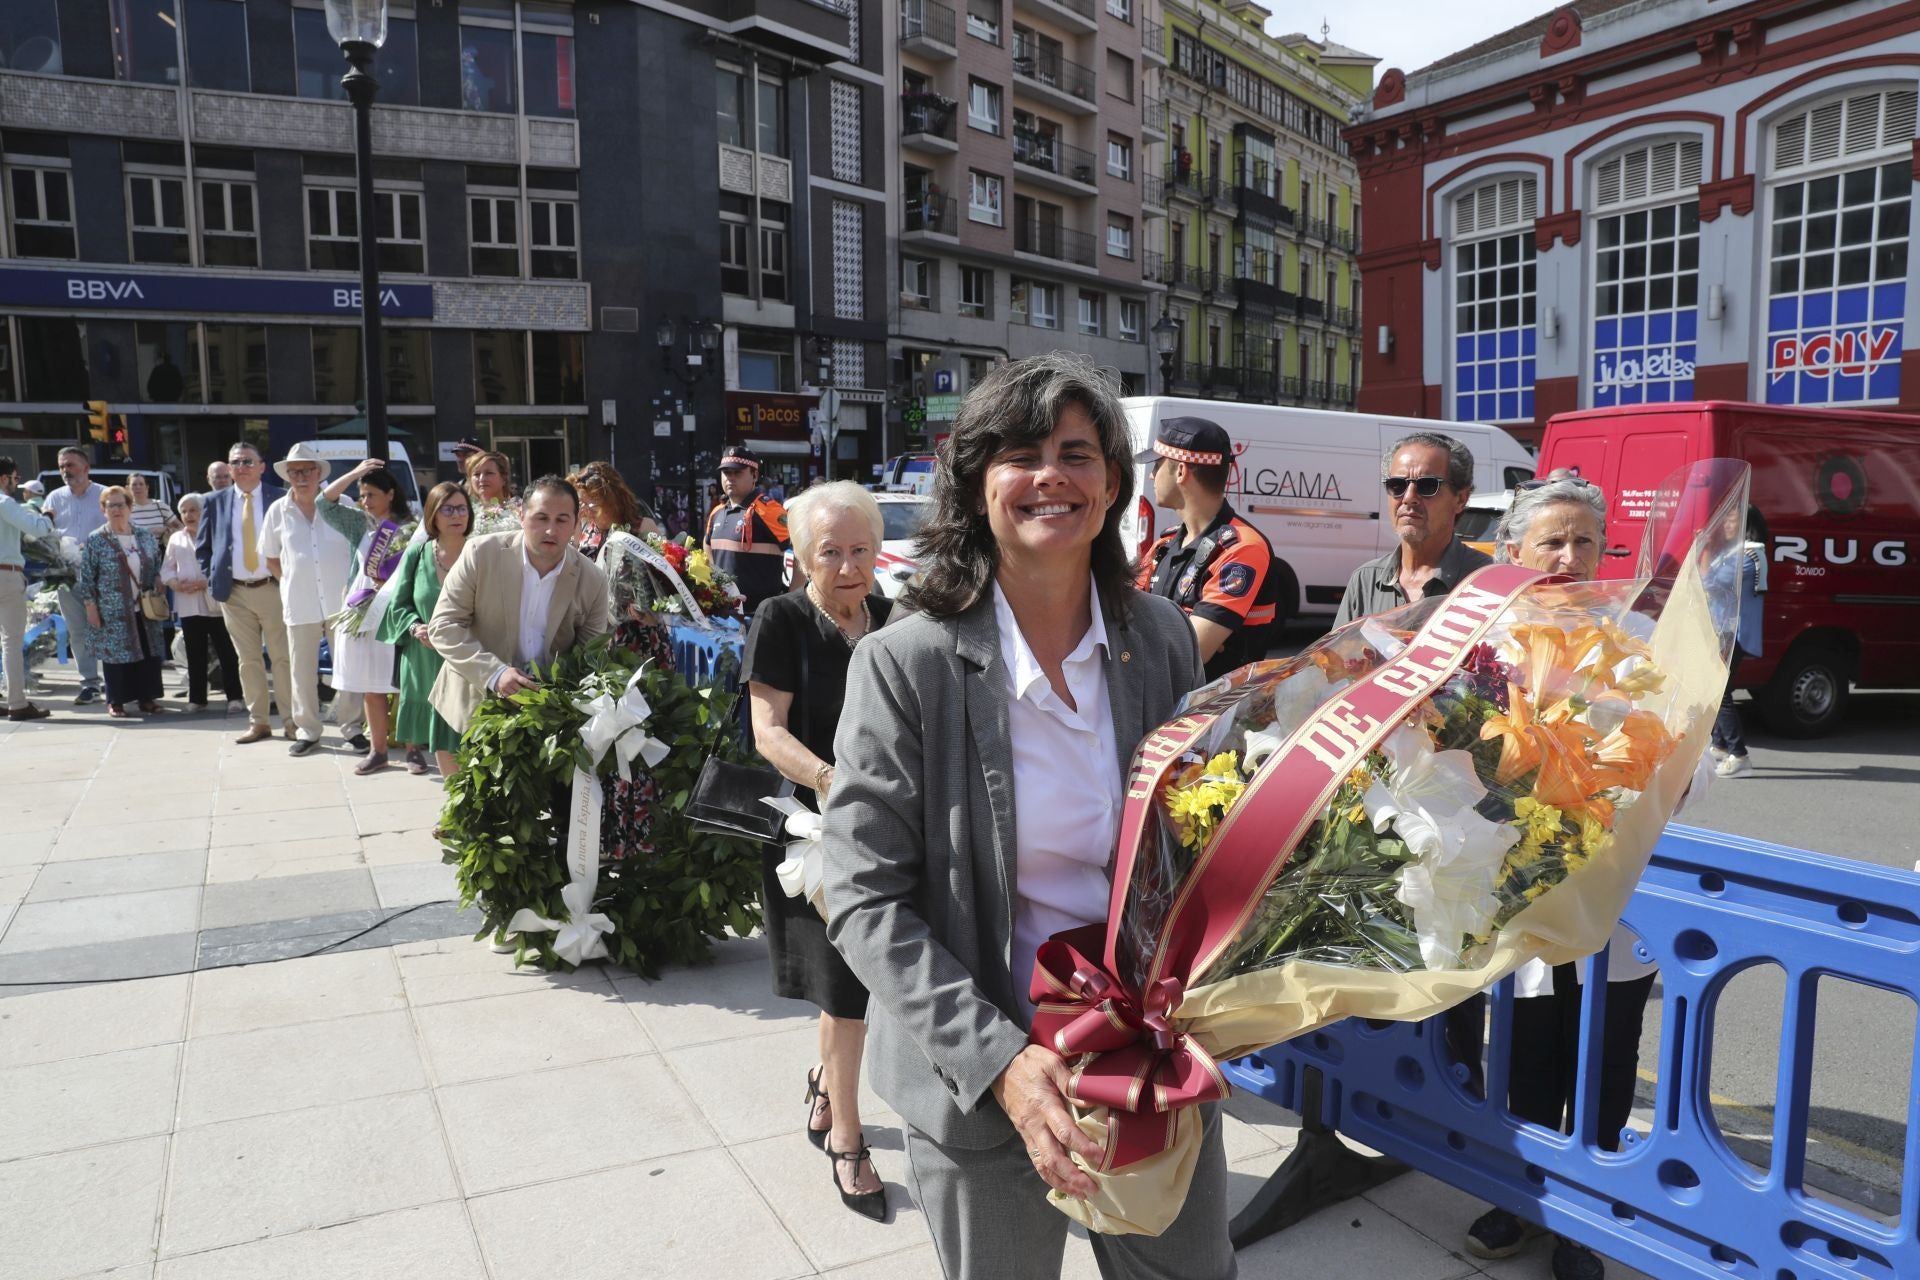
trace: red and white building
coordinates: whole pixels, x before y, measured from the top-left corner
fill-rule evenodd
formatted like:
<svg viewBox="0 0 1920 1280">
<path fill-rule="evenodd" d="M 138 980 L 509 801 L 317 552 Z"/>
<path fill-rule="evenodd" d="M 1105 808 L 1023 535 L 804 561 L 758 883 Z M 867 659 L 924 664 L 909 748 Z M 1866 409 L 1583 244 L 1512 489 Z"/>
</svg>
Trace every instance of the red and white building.
<svg viewBox="0 0 1920 1280">
<path fill-rule="evenodd" d="M 1909 288 L 1917 92 L 1920 88 L 1920 1 L 1820 0 L 1588 0 L 1552 12 L 1410 74 L 1390 69 L 1347 137 L 1358 165 L 1368 222 L 1360 263 L 1367 325 L 1361 411 L 1498 423 L 1535 444 L 1551 415 L 1575 408 L 1705 398 L 1796 404 L 1880 405 L 1920 411 L 1920 347 L 1905 349 L 1917 299 Z"/>
</svg>

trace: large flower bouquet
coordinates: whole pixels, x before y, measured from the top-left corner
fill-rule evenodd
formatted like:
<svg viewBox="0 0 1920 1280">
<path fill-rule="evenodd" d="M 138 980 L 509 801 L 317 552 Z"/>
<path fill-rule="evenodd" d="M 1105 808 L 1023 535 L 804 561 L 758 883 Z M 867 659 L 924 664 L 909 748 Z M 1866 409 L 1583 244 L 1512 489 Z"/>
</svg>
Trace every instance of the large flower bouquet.
<svg viewBox="0 0 1920 1280">
<path fill-rule="evenodd" d="M 690 538 L 669 539 L 657 532 L 646 536 L 646 543 L 671 564 L 685 585 L 686 591 L 664 590 L 655 595 L 652 606 L 654 612 L 689 616 L 686 595 L 690 594 L 700 613 L 709 618 L 739 618 L 745 599 L 732 576 L 714 566 L 707 552 L 694 546 Z"/>
<path fill-rule="evenodd" d="M 81 547 L 75 539 L 54 533 L 35 537 L 23 537 L 21 545 L 23 558 L 36 570 L 36 581 L 45 586 L 56 588 L 72 586 L 77 582 L 81 558 Z"/>
<path fill-rule="evenodd" d="M 327 621 L 350 637 L 370 634 L 378 629 L 379 618 L 373 615 L 378 598 L 419 528 L 418 521 L 383 521 L 375 528 L 365 559 L 344 599 L 342 609 Z M 384 616 L 384 604 L 377 609 Z"/>
<path fill-rule="evenodd" d="M 1216 1063 L 1350 1016 L 1411 1021 L 1440 1012 L 1534 958 L 1560 964 L 1604 946 L 1704 748 L 1725 676 L 1730 634 L 1716 623 L 1703 570 L 1717 552 L 1718 507 L 1745 503 L 1744 467 L 1710 495 L 1678 488 L 1665 499 L 1640 580 L 1579 584 L 1503 564 L 1478 571 L 1450 595 L 1341 627 L 1298 657 L 1249 665 L 1194 693 L 1180 715 L 1142 742 L 1129 772 L 1108 923 L 1060 935 L 1042 946 L 1033 978 L 1034 1038 L 1073 1059 L 1081 1126 L 1103 1146 L 1093 1202 L 1055 1201 L 1098 1231 L 1158 1233 L 1178 1214 L 1199 1137 L 1193 1104 L 1226 1095 Z"/>
<path fill-rule="evenodd" d="M 759 924 L 760 860 L 755 843 L 700 832 L 685 818 L 685 805 L 707 757 L 744 760 L 735 695 L 726 691 L 724 670 L 711 683 L 692 686 L 677 675 L 601 638 L 538 671 L 541 687 L 481 704 L 462 740 L 459 772 L 449 778 L 440 827 L 446 861 L 456 866 L 464 904 L 478 904 L 487 917 L 480 935 L 517 943 L 519 962 L 569 968 L 602 956 L 651 976 L 663 965 L 697 963 L 709 957 L 711 939 L 750 933 Z M 602 804 L 604 792 L 618 786 L 645 786 L 654 797 L 644 841 L 614 829 L 616 807 Z"/>
</svg>

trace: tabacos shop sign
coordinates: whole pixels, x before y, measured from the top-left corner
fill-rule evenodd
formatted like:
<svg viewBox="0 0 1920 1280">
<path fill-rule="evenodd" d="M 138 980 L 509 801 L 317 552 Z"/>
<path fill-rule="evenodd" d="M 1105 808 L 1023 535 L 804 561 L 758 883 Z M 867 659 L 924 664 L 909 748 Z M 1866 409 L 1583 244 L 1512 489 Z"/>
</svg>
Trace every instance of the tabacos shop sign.
<svg viewBox="0 0 1920 1280">
<path fill-rule="evenodd" d="M 1900 363 L 1904 345 L 1905 282 L 1851 287 L 1836 292 L 1776 299 L 1771 302 L 1765 352 L 1765 401 L 1770 404 L 1831 404 L 1896 400 L 1900 394 Z"/>
</svg>

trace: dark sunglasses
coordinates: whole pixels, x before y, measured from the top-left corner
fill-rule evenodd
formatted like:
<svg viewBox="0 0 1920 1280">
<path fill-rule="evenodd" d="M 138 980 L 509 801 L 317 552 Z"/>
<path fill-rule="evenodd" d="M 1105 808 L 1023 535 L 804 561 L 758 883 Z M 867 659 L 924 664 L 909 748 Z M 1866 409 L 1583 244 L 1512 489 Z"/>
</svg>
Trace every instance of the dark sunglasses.
<svg viewBox="0 0 1920 1280">
<path fill-rule="evenodd" d="M 1434 476 L 1424 476 L 1417 479 L 1399 476 L 1391 476 L 1383 480 L 1383 487 L 1390 496 L 1396 499 L 1404 496 L 1410 485 L 1421 499 L 1432 499 L 1437 495 L 1441 487 L 1447 483 L 1444 477 Z"/>
<path fill-rule="evenodd" d="M 1599 488 L 1593 482 L 1577 476 L 1554 478 L 1534 478 L 1517 483 L 1514 488 L 1517 493 L 1544 488 L 1552 484 L 1565 483 L 1584 488 Z"/>
</svg>

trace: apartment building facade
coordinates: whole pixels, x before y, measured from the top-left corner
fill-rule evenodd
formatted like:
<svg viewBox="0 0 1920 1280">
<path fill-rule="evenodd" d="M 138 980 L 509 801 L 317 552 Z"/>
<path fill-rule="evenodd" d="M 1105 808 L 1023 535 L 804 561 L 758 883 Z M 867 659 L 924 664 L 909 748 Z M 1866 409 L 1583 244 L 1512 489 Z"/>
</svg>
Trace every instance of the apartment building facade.
<svg viewBox="0 0 1920 1280">
<path fill-rule="evenodd" d="M 890 343 L 903 447 L 921 448 L 944 431 L 968 388 L 997 362 L 1059 348 L 1079 349 L 1118 374 L 1127 392 L 1146 391 L 1157 286 L 1152 279 L 1159 207 L 1152 149 L 1162 137 L 1147 95 L 1147 76 L 1162 46 L 1159 27 L 1138 0 L 953 0 L 903 0 L 890 12 L 898 55 L 888 110 L 896 242 Z"/>
<path fill-rule="evenodd" d="M 737 0 L 654 5 L 616 0 L 392 0 L 374 117 L 376 225 L 386 323 L 383 364 L 393 432 L 423 471 L 468 436 L 509 453 L 522 477 L 610 456 L 676 520 L 698 518 L 719 449 L 731 435 L 762 433 L 801 470 L 819 459 L 807 409 L 760 398 L 803 394 L 824 371 L 855 394 L 884 377 L 884 254 L 865 229 L 880 226 L 880 70 L 859 65 L 860 23 L 880 20 L 848 0 Z M 358 226 L 351 118 L 320 0 L 9 0 L 0 13 L 0 450 L 33 467 L 81 436 L 83 401 L 106 400 L 126 431 L 107 447 L 141 465 L 168 467 L 189 487 L 234 438 L 274 451 L 323 432 L 354 435 L 364 380 L 358 326 Z M 855 450 L 870 406 L 842 415 Z M 841 202 L 864 208 L 850 227 Z"/>
<path fill-rule="evenodd" d="M 1359 292 L 1355 257 L 1360 241 L 1361 211 L 1357 172 L 1339 131 L 1370 91 L 1374 58 L 1323 37 L 1266 35 L 1267 11 L 1252 0 L 1165 0 L 1167 156 L 1161 173 L 1169 214 L 1157 269 L 1178 334 L 1170 390 L 1178 394 L 1328 408 L 1352 408 L 1359 380 Z"/>
</svg>

